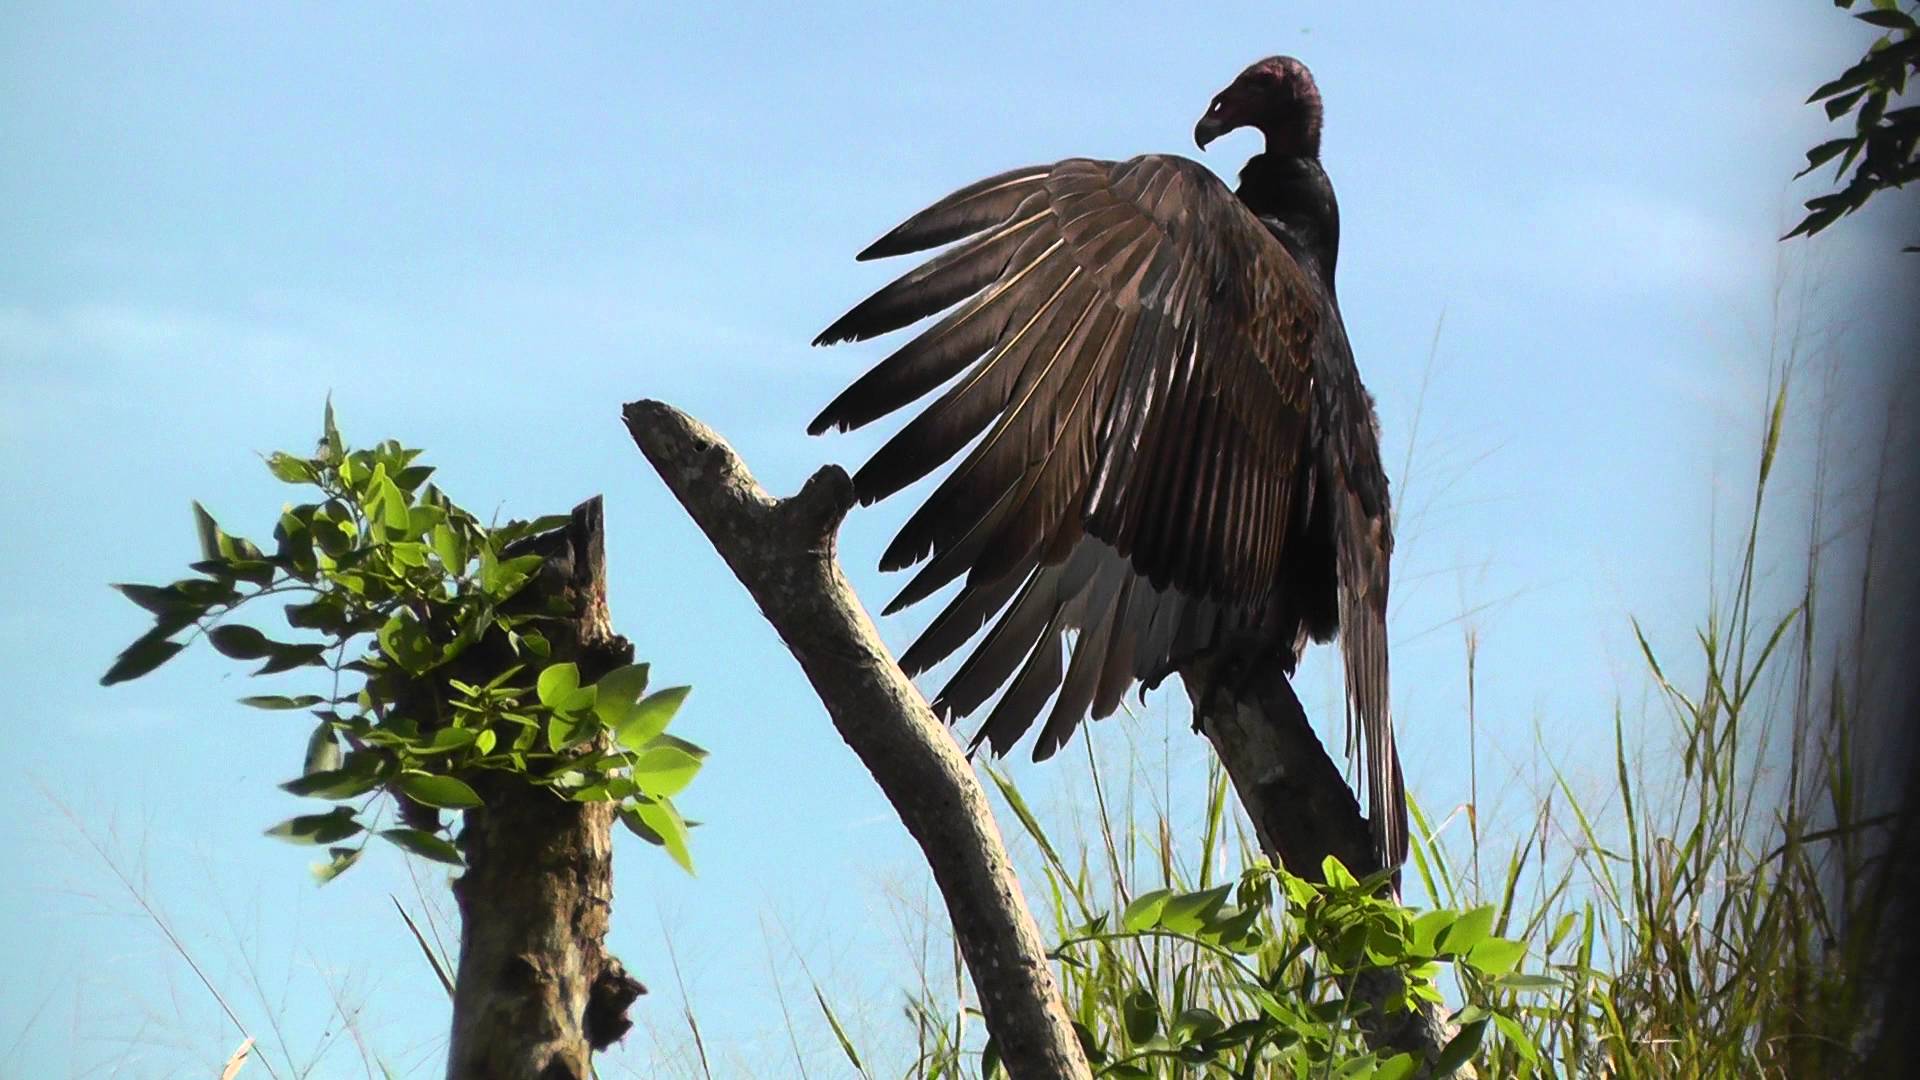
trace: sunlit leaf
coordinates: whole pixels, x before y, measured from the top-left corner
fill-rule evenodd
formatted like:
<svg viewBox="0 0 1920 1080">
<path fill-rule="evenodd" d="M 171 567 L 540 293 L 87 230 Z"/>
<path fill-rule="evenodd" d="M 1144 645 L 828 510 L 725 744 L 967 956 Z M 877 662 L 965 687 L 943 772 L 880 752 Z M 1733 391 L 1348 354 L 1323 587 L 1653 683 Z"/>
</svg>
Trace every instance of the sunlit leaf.
<svg viewBox="0 0 1920 1080">
<path fill-rule="evenodd" d="M 1526 953 L 1526 945 L 1522 942 L 1499 938 L 1488 938 L 1473 946 L 1465 955 L 1465 962 L 1487 975 L 1500 975 L 1511 971 Z"/>
<path fill-rule="evenodd" d="M 663 797 L 672 797 L 685 789 L 702 766 L 700 760 L 675 746 L 656 746 L 639 754 L 633 766 L 632 777 L 648 794 Z"/>
<path fill-rule="evenodd" d="M 571 661 L 548 666 L 540 673 L 536 688 L 540 702 L 549 708 L 556 708 L 570 697 L 579 687 L 578 667 Z"/>
<path fill-rule="evenodd" d="M 641 749 L 665 729 L 690 692 L 690 687 L 678 686 L 661 690 L 649 695 L 632 708 L 615 729 L 616 737 L 622 745 L 635 750 Z"/>
<path fill-rule="evenodd" d="M 1124 910 L 1121 923 L 1130 931 L 1139 932 L 1155 927 L 1159 922 L 1163 909 L 1172 895 L 1171 890 L 1161 889 L 1141 894 Z"/>
<path fill-rule="evenodd" d="M 650 842 L 663 846 L 676 863 L 689 873 L 693 873 L 693 865 L 687 844 L 688 838 L 686 825 L 670 803 L 662 801 L 633 804 L 621 809 L 621 819 L 634 832 Z"/>
<path fill-rule="evenodd" d="M 596 682 L 597 694 L 594 709 L 603 724 L 617 728 L 644 693 L 648 682 L 649 666 L 644 663 L 623 666 L 607 673 Z"/>
</svg>

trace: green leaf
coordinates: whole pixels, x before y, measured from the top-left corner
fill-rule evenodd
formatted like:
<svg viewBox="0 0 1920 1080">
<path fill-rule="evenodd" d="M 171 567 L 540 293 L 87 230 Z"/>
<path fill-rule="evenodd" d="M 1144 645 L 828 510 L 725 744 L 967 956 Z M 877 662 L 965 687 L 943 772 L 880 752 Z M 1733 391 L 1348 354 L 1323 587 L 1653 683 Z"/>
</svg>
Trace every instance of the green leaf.
<svg viewBox="0 0 1920 1080">
<path fill-rule="evenodd" d="M 339 768 L 342 762 L 342 754 L 330 722 L 323 720 L 309 736 L 304 762 L 303 775 L 331 771 Z"/>
<path fill-rule="evenodd" d="M 344 444 L 336 425 L 330 394 L 327 398 L 323 418 L 323 436 L 322 445 L 329 451 L 330 459 L 337 463 L 344 457 Z"/>
<path fill-rule="evenodd" d="M 168 589 L 178 593 L 184 598 L 204 608 L 220 604 L 230 604 L 239 599 L 239 594 L 229 582 L 203 579 L 185 579 L 171 584 Z"/>
<path fill-rule="evenodd" d="M 224 624 L 211 629 L 207 635 L 214 648 L 230 658 L 244 660 L 259 659 L 271 655 L 273 644 L 261 632 L 252 627 L 239 624 Z"/>
<path fill-rule="evenodd" d="M 675 862 L 690 874 L 695 871 L 687 845 L 688 837 L 686 825 L 670 803 L 662 801 L 632 804 L 621 809 L 621 819 L 633 832 L 650 842 L 664 847 Z"/>
<path fill-rule="evenodd" d="M 1159 916 L 1160 926 L 1177 933 L 1193 933 L 1202 929 L 1220 908 L 1232 889 L 1232 885 L 1222 885 L 1208 890 L 1174 895 L 1167 900 Z"/>
<path fill-rule="evenodd" d="M 391 828 L 381 831 L 379 835 L 415 855 L 456 866 L 465 866 L 464 861 L 453 843 L 432 833 L 412 828 Z"/>
<path fill-rule="evenodd" d="M 1330 854 L 1322 860 L 1323 879 L 1329 889 L 1352 889 L 1357 887 L 1359 882 L 1337 857 Z"/>
<path fill-rule="evenodd" d="M 1574 926 L 1578 918 L 1578 912 L 1568 910 L 1558 921 L 1554 929 L 1548 938 L 1544 951 L 1549 954 L 1560 945 Z"/>
<path fill-rule="evenodd" d="M 350 756 L 347 767 L 310 773 L 277 786 L 294 795 L 334 800 L 357 798 L 379 786 L 379 778 L 370 761 L 359 760 L 363 755 Z"/>
<path fill-rule="evenodd" d="M 1145 989 L 1136 989 L 1123 999 L 1121 1007 L 1123 1025 L 1130 1042 L 1137 1045 L 1148 1041 L 1158 1032 L 1159 1016 L 1158 1004 L 1152 993 Z"/>
<path fill-rule="evenodd" d="M 317 884 L 325 885 L 356 863 L 364 849 L 360 847 L 334 847 L 329 849 L 330 862 L 313 864 L 310 870 Z"/>
<path fill-rule="evenodd" d="M 1484 1036 L 1488 1022 L 1485 1018 L 1464 1025 L 1442 1050 L 1432 1068 L 1433 1075 L 1442 1076 L 1455 1072 L 1476 1053 Z"/>
<path fill-rule="evenodd" d="M 273 711 L 301 709 L 322 703 L 325 699 L 317 695 L 302 695 L 295 697 L 276 695 L 255 695 L 238 699 L 241 704 L 260 709 Z"/>
<path fill-rule="evenodd" d="M 1140 895 L 1126 908 L 1121 921 L 1128 931 L 1139 932 L 1153 928 L 1159 924 L 1162 912 L 1172 895 L 1171 890 L 1159 889 Z"/>
<path fill-rule="evenodd" d="M 828 1022 L 843 1052 L 853 1067 L 855 1073 L 864 1078 L 867 1073 L 856 1052 L 853 1044 L 837 1017 L 828 1004 L 820 987 L 816 981 L 812 986 L 816 999 Z"/>
<path fill-rule="evenodd" d="M 1442 909 L 1424 912 L 1414 919 L 1411 927 L 1410 948 L 1420 955 L 1430 955 L 1437 952 L 1437 941 L 1440 935 L 1456 921 L 1455 912 Z"/>
<path fill-rule="evenodd" d="M 259 675 L 272 674 L 318 663 L 326 652 L 326 646 L 317 644 L 289 644 L 273 643 L 270 659 L 252 674 Z"/>
<path fill-rule="evenodd" d="M 684 790 L 701 767 L 701 760 L 679 748 L 672 746 L 656 746 L 639 754 L 633 766 L 632 777 L 648 794 L 660 797 L 672 797 Z"/>
<path fill-rule="evenodd" d="M 429 739 L 415 743 L 412 748 L 415 753 L 425 756 L 429 756 L 453 752 L 475 744 L 481 732 L 476 729 L 449 727 L 436 730 Z"/>
<path fill-rule="evenodd" d="M 431 534 L 431 542 L 436 555 L 449 572 L 458 575 L 464 571 L 467 561 L 465 546 L 457 532 L 446 524 L 441 524 L 434 527 Z"/>
<path fill-rule="evenodd" d="M 184 614 L 197 616 L 204 613 L 209 605 L 196 602 L 185 596 L 175 587 L 160 587 L 147 585 L 122 583 L 110 586 L 142 608 L 157 615 Z"/>
<path fill-rule="evenodd" d="M 1484 905 L 1464 913 L 1440 935 L 1437 944 L 1437 951 L 1444 954 L 1464 954 L 1490 936 L 1495 910 L 1493 905 Z"/>
<path fill-rule="evenodd" d="M 184 647 L 183 643 L 168 640 L 165 634 L 150 632 L 138 639 L 121 653 L 100 680 L 101 685 L 108 686 L 140 677 L 147 674 L 178 653 Z"/>
<path fill-rule="evenodd" d="M 1856 14 L 1855 18 L 1863 22 L 1886 29 L 1902 30 L 1912 33 L 1917 29 L 1913 18 L 1895 9 L 1876 8 L 1875 10 Z"/>
<path fill-rule="evenodd" d="M 556 712 L 547 719 L 546 736 L 549 749 L 557 753 L 588 741 L 599 731 L 597 723 L 590 718 L 563 712 Z"/>
<path fill-rule="evenodd" d="M 1520 973 L 1509 973 L 1494 979 L 1494 985 L 1502 989 L 1517 992 L 1549 992 L 1562 989 L 1564 985 L 1560 979 L 1544 975 Z"/>
<path fill-rule="evenodd" d="M 1511 1046 L 1529 1063 L 1537 1062 L 1538 1050 L 1531 1038 L 1516 1020 L 1503 1014 L 1495 1014 L 1492 1018 L 1493 1022 Z"/>
<path fill-rule="evenodd" d="M 640 750 L 665 729 L 692 689 L 687 686 L 677 686 L 661 690 L 648 696 L 633 707 L 615 729 L 616 737 L 622 745 L 635 750 Z"/>
<path fill-rule="evenodd" d="M 1866 89 L 1863 87 L 1828 101 L 1824 107 L 1827 115 L 1831 121 L 1852 110 L 1866 93 Z"/>
<path fill-rule="evenodd" d="M 468 784 L 452 776 L 437 775 L 410 769 L 399 776 L 396 783 L 402 793 L 415 801 L 428 806 L 444 809 L 461 810 L 476 808 L 484 805 L 479 796 Z"/>
<path fill-rule="evenodd" d="M 1226 1025 L 1216 1013 L 1204 1008 L 1186 1008 L 1177 1016 L 1170 1030 L 1170 1038 L 1176 1045 L 1207 1039 L 1225 1029 Z"/>
<path fill-rule="evenodd" d="M 517 592 L 538 569 L 543 560 L 539 555 L 521 556 L 503 561 L 496 561 L 488 551 L 482 558 L 481 586 L 484 592 L 497 602 L 507 599 Z"/>
<path fill-rule="evenodd" d="M 354 817 L 353 808 L 337 807 L 325 814 L 296 816 L 266 831 L 266 835 L 301 844 L 327 844 L 336 842 L 361 832 L 364 828 Z"/>
<path fill-rule="evenodd" d="M 1371 1073 L 1371 1080 L 1407 1080 L 1414 1075 L 1419 1061 L 1411 1054 L 1403 1052 L 1386 1059 Z"/>
<path fill-rule="evenodd" d="M 285 610 L 286 619 L 291 627 L 298 629 L 313 629 L 329 632 L 339 632 L 345 630 L 346 614 L 344 601 L 337 594 L 327 594 L 308 603 L 288 605 Z"/>
<path fill-rule="evenodd" d="M 704 762 L 710 755 L 709 751 L 689 741 L 670 734 L 663 733 L 654 737 L 649 743 L 647 748 L 662 747 L 674 747 L 684 752 L 699 761 Z"/>
<path fill-rule="evenodd" d="M 192 505 L 202 558 L 206 560 L 215 560 L 223 558 L 225 554 L 222 550 L 222 533 L 212 516 L 197 500 Z"/>
<path fill-rule="evenodd" d="M 1845 151 L 1855 142 L 1858 137 L 1846 137 L 1823 142 L 1806 153 L 1808 164 L 1795 178 L 1803 176 Z"/>
<path fill-rule="evenodd" d="M 382 651 L 405 671 L 416 676 L 423 674 L 434 666 L 441 657 L 441 649 L 432 640 L 410 610 L 403 608 L 394 613 L 378 631 L 377 638 Z"/>
<path fill-rule="evenodd" d="M 1465 962 L 1486 975 L 1500 975 L 1511 971 L 1526 954 L 1525 943 L 1496 937 L 1483 940 L 1471 948 L 1465 955 Z"/>
<path fill-rule="evenodd" d="M 294 484 L 307 484 L 314 482 L 314 476 L 311 466 L 305 461 L 283 452 L 276 451 L 267 458 L 267 467 L 276 478 L 284 482 Z"/>
<path fill-rule="evenodd" d="M 572 696 L 579 687 L 578 668 L 573 662 L 566 662 L 551 665 L 544 669 L 538 678 L 536 689 L 540 702 L 550 709 L 557 708 Z"/>
<path fill-rule="evenodd" d="M 617 728 L 645 692 L 649 675 L 649 665 L 642 663 L 627 665 L 607 673 L 596 682 L 597 694 L 594 709 L 601 722 L 610 728 Z"/>
<path fill-rule="evenodd" d="M 378 484 L 377 500 L 382 523 L 389 534 L 402 537 L 408 535 L 411 522 L 408 500 L 391 478 L 382 474 Z"/>
</svg>

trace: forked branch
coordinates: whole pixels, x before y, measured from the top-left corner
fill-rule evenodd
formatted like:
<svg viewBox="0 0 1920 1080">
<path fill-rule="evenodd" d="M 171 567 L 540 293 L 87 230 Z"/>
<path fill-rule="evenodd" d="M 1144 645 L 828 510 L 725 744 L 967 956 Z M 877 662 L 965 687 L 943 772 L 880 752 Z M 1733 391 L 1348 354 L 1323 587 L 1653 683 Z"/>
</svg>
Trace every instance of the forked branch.
<svg viewBox="0 0 1920 1080">
<path fill-rule="evenodd" d="M 748 591 L 800 664 L 843 738 L 867 767 L 924 853 L 946 905 L 984 1014 L 1008 1071 L 1020 1080 L 1089 1077 L 1089 1067 L 1061 1000 L 1039 931 L 1024 900 L 984 792 L 954 739 L 893 659 L 836 563 L 836 531 L 854 500 L 850 478 L 836 465 L 819 470 L 789 499 L 774 499 L 761 488 L 732 449 L 711 429 L 666 404 L 642 400 L 625 406 L 624 419 L 637 445 Z"/>
</svg>

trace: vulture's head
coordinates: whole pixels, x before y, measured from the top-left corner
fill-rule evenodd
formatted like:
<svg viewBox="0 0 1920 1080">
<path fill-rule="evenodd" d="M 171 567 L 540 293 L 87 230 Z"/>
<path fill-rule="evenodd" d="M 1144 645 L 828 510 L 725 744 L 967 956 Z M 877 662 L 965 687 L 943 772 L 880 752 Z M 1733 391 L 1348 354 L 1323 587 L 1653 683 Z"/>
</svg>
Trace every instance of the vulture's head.
<svg viewBox="0 0 1920 1080">
<path fill-rule="evenodd" d="M 1301 61 L 1285 55 L 1260 60 L 1247 68 L 1231 84 L 1214 97 L 1207 111 L 1195 127 L 1195 141 L 1203 151 L 1209 142 L 1240 127 L 1253 127 L 1265 134 L 1268 153 L 1285 156 L 1318 157 L 1322 119 L 1322 101 L 1310 72 Z"/>
</svg>

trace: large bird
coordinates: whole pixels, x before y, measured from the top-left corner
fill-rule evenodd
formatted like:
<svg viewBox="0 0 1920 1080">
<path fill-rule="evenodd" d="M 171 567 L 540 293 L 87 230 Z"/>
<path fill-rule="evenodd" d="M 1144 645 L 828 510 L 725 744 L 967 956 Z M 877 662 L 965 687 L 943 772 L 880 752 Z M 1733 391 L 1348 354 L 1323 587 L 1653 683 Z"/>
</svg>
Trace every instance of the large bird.
<svg viewBox="0 0 1920 1080">
<path fill-rule="evenodd" d="M 1194 656 L 1210 651 L 1293 670 L 1307 642 L 1340 638 L 1345 666 L 1349 748 L 1359 732 L 1373 843 L 1383 867 L 1403 862 L 1407 840 L 1404 793 L 1389 711 L 1386 621 L 1391 524 L 1373 403 L 1358 376 L 1333 288 L 1339 229 L 1335 194 L 1319 160 L 1323 107 L 1315 82 L 1299 60 L 1278 56 L 1254 63 L 1214 98 L 1194 131 L 1199 147 L 1241 126 L 1259 129 L 1267 142 L 1231 191 L 1196 161 L 1154 154 L 1119 162 L 1077 159 L 1009 171 L 963 188 L 899 225 L 860 254 L 862 261 L 959 243 L 882 289 L 826 329 L 814 344 L 867 339 L 953 309 L 851 385 L 811 424 L 810 433 L 859 427 L 953 382 L 861 467 L 853 482 L 863 504 L 887 497 L 974 446 L 907 523 L 882 557 L 883 570 L 929 560 L 886 611 L 899 611 L 964 575 L 965 584 L 900 661 L 914 675 L 948 657 L 997 614 L 999 619 L 933 702 L 946 716 L 967 716 L 1006 686 L 975 739 L 1004 754 L 1053 702 L 1033 751 L 1037 761 L 1059 749 L 1085 715 L 1109 716 L 1136 682 L 1150 688 Z"/>
</svg>

